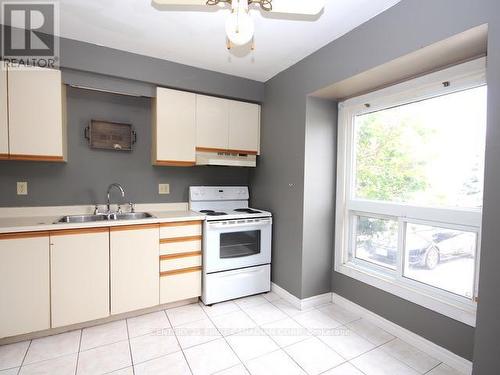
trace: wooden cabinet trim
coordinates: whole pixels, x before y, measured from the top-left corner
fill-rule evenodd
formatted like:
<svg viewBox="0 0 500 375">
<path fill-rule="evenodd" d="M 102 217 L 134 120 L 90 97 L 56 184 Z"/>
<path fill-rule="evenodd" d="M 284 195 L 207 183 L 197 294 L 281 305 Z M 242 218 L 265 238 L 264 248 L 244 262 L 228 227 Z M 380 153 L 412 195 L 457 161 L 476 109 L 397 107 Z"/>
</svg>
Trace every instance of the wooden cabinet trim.
<svg viewBox="0 0 500 375">
<path fill-rule="evenodd" d="M 9 154 L 4 153 L 0 153 L 0 160 L 8 160 L 9 158 Z"/>
<path fill-rule="evenodd" d="M 160 223 L 160 227 L 170 227 L 185 226 L 196 225 L 200 225 L 204 222 L 201 220 L 196 220 L 194 221 L 184 221 L 174 222 Z"/>
<path fill-rule="evenodd" d="M 57 162 L 63 162 L 65 161 L 63 156 L 42 155 L 38 155 L 16 154 L 10 154 L 9 157 L 10 160 L 25 161 L 36 161 Z"/>
<path fill-rule="evenodd" d="M 197 267 L 192 267 L 181 269 L 169 271 L 160 272 L 160 277 L 170 276 L 179 274 L 197 272 L 202 270 L 202 266 L 195 266 Z"/>
<path fill-rule="evenodd" d="M 25 238 L 49 237 L 49 232 L 47 231 L 34 231 L 32 232 L 22 232 L 8 233 L 0 234 L 0 240 L 18 239 Z"/>
<path fill-rule="evenodd" d="M 202 251 L 200 250 L 201 251 L 196 251 L 181 253 L 169 254 L 160 256 L 160 260 L 165 260 L 176 259 L 194 256 L 200 256 L 202 255 Z"/>
<path fill-rule="evenodd" d="M 134 225 L 128 225 L 116 226 L 110 227 L 110 231 L 112 232 L 123 231 L 135 230 L 154 229 L 159 229 L 159 224 L 136 224 Z"/>
<path fill-rule="evenodd" d="M 92 228 L 86 228 L 66 229 L 56 230 L 50 231 L 50 236 L 54 236 L 75 235 L 87 234 L 98 233 L 105 233 L 109 232 L 109 227 L 94 227 Z"/>
<path fill-rule="evenodd" d="M 202 240 L 202 236 L 201 235 L 198 235 L 194 236 L 181 237 L 171 238 L 164 238 L 160 239 L 160 244 L 166 243 L 183 242 L 198 240 Z"/>
<path fill-rule="evenodd" d="M 257 155 L 258 153 L 257 151 L 249 150 L 242 150 L 228 149 L 216 148 L 200 147 L 196 147 L 196 151 L 203 152 L 214 152 L 233 153 L 242 154 L 253 155 Z"/>
<path fill-rule="evenodd" d="M 162 160 L 156 160 L 154 163 L 154 165 L 159 166 L 170 166 L 187 167 L 191 167 L 196 165 L 196 162 L 194 161 L 182 161 Z"/>
</svg>

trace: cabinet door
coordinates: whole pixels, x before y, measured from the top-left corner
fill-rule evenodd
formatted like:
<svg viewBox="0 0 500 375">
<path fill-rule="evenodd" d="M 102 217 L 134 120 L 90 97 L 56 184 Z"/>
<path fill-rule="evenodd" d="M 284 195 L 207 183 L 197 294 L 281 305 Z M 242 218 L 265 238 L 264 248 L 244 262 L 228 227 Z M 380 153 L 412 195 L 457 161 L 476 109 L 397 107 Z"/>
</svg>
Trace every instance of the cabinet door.
<svg viewBox="0 0 500 375">
<path fill-rule="evenodd" d="M 224 150 L 228 148 L 229 105 L 229 100 L 201 95 L 197 95 L 196 100 L 196 129 L 197 133 L 196 140 L 196 147 L 201 148 L 220 149 Z"/>
<path fill-rule="evenodd" d="M 7 99 L 7 72 L 5 64 L 2 62 L 0 62 L 0 160 L 8 158 L 9 149 L 8 138 L 8 122 Z"/>
<path fill-rule="evenodd" d="M 109 316 L 109 228 L 92 228 L 88 229 L 55 231 L 51 233 L 51 308 L 52 328 L 103 318 Z"/>
<path fill-rule="evenodd" d="M 111 314 L 117 314 L 149 307 L 159 304 L 159 224 L 147 225 L 118 226 L 110 228 L 111 296 Z"/>
<path fill-rule="evenodd" d="M 255 152 L 260 153 L 260 106 L 256 104 L 234 101 L 230 101 L 229 108 L 229 149 L 234 150 Z"/>
<path fill-rule="evenodd" d="M 7 234 L 0 235 L 0 338 L 18 335 L 48 329 L 50 328 L 50 303 L 49 280 L 49 236 L 47 232 L 33 233 Z"/>
<path fill-rule="evenodd" d="M 196 110 L 196 95 L 192 93 L 161 88 L 157 88 L 156 98 L 153 102 L 153 165 L 178 166 L 195 166 L 196 128 L 195 112 Z"/>
<path fill-rule="evenodd" d="M 18 67 L 8 69 L 8 94 L 10 159 L 21 160 L 65 161 L 65 123 L 63 109 L 63 89 L 60 71 L 51 69 Z"/>
</svg>

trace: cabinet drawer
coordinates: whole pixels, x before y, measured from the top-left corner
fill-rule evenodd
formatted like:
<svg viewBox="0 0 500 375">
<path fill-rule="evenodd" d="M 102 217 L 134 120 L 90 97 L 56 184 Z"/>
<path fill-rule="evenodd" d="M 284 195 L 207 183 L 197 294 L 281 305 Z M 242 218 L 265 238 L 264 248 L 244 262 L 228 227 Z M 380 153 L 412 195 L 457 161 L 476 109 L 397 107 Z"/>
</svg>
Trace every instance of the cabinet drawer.
<svg viewBox="0 0 500 375">
<path fill-rule="evenodd" d="M 168 303 L 201 296 L 201 270 L 196 269 L 185 272 L 162 276 L 160 279 L 160 304 Z"/>
<path fill-rule="evenodd" d="M 201 255 L 195 255 L 193 256 L 185 257 L 181 257 L 169 259 L 162 259 L 160 263 L 160 272 L 164 272 L 168 271 L 179 270 L 188 268 L 201 266 L 202 262 L 202 258 Z"/>
<path fill-rule="evenodd" d="M 201 240 L 192 240 L 190 241 L 163 243 L 160 244 L 160 255 L 168 255 L 184 253 L 189 252 L 201 251 L 202 247 L 202 243 Z"/>
<path fill-rule="evenodd" d="M 202 227 L 200 221 L 196 221 L 192 222 L 170 223 L 160 224 L 160 238 L 163 239 L 181 238 L 186 237 L 201 236 L 202 232 Z"/>
</svg>

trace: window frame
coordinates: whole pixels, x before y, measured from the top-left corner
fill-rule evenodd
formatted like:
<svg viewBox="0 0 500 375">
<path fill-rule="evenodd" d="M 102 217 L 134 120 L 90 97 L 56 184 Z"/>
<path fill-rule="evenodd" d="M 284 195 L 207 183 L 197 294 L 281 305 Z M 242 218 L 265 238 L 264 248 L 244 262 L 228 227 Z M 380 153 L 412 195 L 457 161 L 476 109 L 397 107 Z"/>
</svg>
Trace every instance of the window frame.
<svg viewBox="0 0 500 375">
<path fill-rule="evenodd" d="M 343 101 L 339 103 L 338 132 L 336 208 L 334 271 L 341 273 L 471 326 L 475 326 L 481 237 L 482 209 L 473 209 L 429 207 L 369 200 L 354 198 L 355 180 L 355 155 L 354 120 L 356 116 L 486 85 L 486 58 L 482 57 L 373 92 Z M 459 229 L 477 232 L 477 241 L 472 300 L 409 278 L 404 276 L 404 232 L 407 222 L 453 229 Z M 350 254 L 353 241 L 353 214 L 377 218 L 390 218 L 399 221 L 398 248 L 397 263 L 396 271 L 388 272 L 387 268 L 360 259 L 350 260 Z M 444 82 L 451 83 L 445 86 Z"/>
</svg>

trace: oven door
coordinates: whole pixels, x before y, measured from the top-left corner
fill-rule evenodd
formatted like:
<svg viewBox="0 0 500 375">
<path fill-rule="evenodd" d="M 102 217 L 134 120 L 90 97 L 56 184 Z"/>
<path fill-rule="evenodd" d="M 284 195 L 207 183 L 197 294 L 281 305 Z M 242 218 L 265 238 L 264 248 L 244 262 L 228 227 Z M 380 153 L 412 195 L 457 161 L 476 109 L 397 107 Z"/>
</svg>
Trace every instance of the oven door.
<svg viewBox="0 0 500 375">
<path fill-rule="evenodd" d="M 272 222 L 272 218 L 258 218 L 256 219 L 248 219 L 206 222 L 203 259 L 204 269 L 206 273 L 216 272 L 258 265 L 269 264 L 271 261 L 271 242 Z"/>
</svg>

